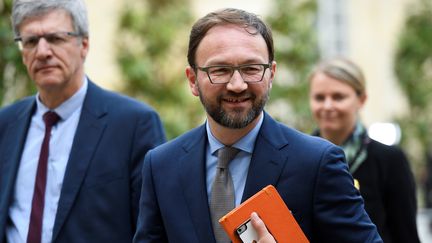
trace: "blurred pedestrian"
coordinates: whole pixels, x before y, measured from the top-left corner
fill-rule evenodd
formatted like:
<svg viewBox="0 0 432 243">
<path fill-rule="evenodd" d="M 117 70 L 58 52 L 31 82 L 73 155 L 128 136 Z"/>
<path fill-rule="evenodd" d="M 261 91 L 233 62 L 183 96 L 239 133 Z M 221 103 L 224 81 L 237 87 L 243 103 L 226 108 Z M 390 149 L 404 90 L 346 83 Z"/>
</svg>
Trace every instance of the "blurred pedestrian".
<svg viewBox="0 0 432 243">
<path fill-rule="evenodd" d="M 358 66 L 349 60 L 341 58 L 335 58 L 324 61 L 316 66 L 310 77 L 310 105 L 313 116 L 319 128 L 314 135 L 320 136 L 342 147 L 345 153 L 350 171 L 355 179 L 355 183 L 364 199 L 366 211 L 376 225 L 384 242 L 389 243 L 399 242 L 404 243 L 414 243 L 419 242 L 416 223 L 416 194 L 415 183 L 408 160 L 402 150 L 398 147 L 385 145 L 370 138 L 365 127 L 360 120 L 359 112 L 365 103 L 367 98 L 364 75 Z"/>
</svg>

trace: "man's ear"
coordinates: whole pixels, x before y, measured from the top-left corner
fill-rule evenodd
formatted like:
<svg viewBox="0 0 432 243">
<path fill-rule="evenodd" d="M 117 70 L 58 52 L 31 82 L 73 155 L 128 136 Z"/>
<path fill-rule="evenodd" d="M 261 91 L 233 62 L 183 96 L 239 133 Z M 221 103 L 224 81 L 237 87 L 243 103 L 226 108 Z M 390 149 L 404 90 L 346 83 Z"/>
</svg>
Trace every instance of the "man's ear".
<svg viewBox="0 0 432 243">
<path fill-rule="evenodd" d="M 87 37 L 82 37 L 81 44 L 81 56 L 83 59 L 84 60 L 86 59 L 89 49 L 89 38 Z"/>
<path fill-rule="evenodd" d="M 271 64 L 270 71 L 271 69 L 271 76 L 269 82 L 269 89 L 273 88 L 272 87 L 273 80 L 274 80 L 277 67 L 277 65 L 276 61 L 272 61 Z"/>
<path fill-rule="evenodd" d="M 188 66 L 185 71 L 187 79 L 188 79 L 190 89 L 193 95 L 198 96 L 199 96 L 199 93 L 197 81 L 197 76 L 195 70 L 190 66 Z"/>
</svg>

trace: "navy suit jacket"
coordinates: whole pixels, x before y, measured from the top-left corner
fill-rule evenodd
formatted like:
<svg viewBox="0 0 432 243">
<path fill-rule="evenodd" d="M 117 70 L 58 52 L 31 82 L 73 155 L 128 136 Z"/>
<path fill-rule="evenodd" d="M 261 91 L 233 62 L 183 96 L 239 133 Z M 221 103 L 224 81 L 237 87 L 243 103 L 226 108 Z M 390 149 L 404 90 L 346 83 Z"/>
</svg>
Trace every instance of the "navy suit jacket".
<svg viewBox="0 0 432 243">
<path fill-rule="evenodd" d="M 164 142 L 165 137 L 159 117 L 155 111 L 143 104 L 126 97 L 102 89 L 89 81 L 87 93 L 83 105 L 65 174 L 54 225 L 52 242 L 131 242 L 135 230 L 141 184 L 141 173 L 142 163 L 145 153 L 150 149 Z M 12 199 L 15 185 L 18 167 L 32 116 L 36 108 L 34 95 L 5 108 L 0 111 L 0 242 L 5 242 L 5 229 L 8 217 L 8 210 Z"/>
<path fill-rule="evenodd" d="M 373 225 L 364 209 L 363 200 L 353 184 L 353 180 L 347 169 L 343 151 L 338 147 L 322 139 L 303 134 L 274 121 L 268 114 L 264 113 L 264 120 L 257 138 L 248 173 L 242 202 L 269 184 L 274 185 L 311 242 L 382 242 L 374 223 Z M 141 193 L 139 217 L 134 242 L 145 242 L 208 243 L 215 242 L 212 230 L 206 186 L 205 150 L 207 143 L 205 124 L 183 135 L 148 152 L 143 165 L 143 187 Z"/>
</svg>

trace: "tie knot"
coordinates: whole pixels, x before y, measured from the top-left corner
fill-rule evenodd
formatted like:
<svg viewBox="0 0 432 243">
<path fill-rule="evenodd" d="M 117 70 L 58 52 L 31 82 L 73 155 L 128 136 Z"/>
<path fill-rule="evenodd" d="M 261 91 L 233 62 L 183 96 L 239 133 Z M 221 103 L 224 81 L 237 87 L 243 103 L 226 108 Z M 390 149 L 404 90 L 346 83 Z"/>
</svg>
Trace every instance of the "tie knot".
<svg viewBox="0 0 432 243">
<path fill-rule="evenodd" d="M 223 147 L 218 150 L 218 163 L 217 167 L 220 168 L 226 168 L 228 164 L 237 154 L 240 150 L 236 148 L 232 147 Z"/>
<path fill-rule="evenodd" d="M 57 113 L 52 111 L 48 111 L 43 115 L 43 119 L 47 127 L 51 127 L 57 123 L 60 119 L 60 117 Z"/>
</svg>

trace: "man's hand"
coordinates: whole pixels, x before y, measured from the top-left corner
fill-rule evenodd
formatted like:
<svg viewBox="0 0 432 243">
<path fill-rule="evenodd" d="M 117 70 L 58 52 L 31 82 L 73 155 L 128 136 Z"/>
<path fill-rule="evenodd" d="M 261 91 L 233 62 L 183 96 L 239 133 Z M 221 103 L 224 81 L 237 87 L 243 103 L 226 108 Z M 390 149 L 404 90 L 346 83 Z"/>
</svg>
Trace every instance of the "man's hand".
<svg viewBox="0 0 432 243">
<path fill-rule="evenodd" d="M 275 239 L 273 237 L 269 232 L 266 227 L 264 223 L 254 211 L 251 215 L 251 221 L 252 225 L 256 231 L 258 236 L 258 242 L 256 243 L 276 243 Z"/>
</svg>

